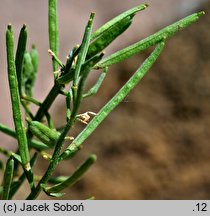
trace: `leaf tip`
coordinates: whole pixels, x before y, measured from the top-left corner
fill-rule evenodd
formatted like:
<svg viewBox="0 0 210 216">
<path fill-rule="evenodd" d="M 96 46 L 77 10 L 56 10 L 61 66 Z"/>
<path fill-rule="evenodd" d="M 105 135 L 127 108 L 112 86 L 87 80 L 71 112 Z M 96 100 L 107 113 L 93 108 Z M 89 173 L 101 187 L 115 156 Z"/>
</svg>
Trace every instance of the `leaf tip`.
<svg viewBox="0 0 210 216">
<path fill-rule="evenodd" d="M 90 20 L 92 20 L 95 16 L 96 13 L 95 12 L 91 12 L 90 16 Z"/>
<path fill-rule="evenodd" d="M 36 45 L 34 44 L 32 44 L 32 49 L 36 49 Z"/>
<path fill-rule="evenodd" d="M 7 27 L 8 30 L 12 30 L 12 24 L 10 22 Z"/>
<path fill-rule="evenodd" d="M 197 13 L 198 17 L 203 16 L 201 15 L 205 15 L 205 13 L 206 12 L 202 11 Z"/>
<path fill-rule="evenodd" d="M 144 4 L 145 8 L 149 7 L 149 4 L 146 3 Z"/>
<path fill-rule="evenodd" d="M 91 154 L 89 157 L 89 159 L 93 162 L 95 162 L 97 160 L 97 156 L 95 154 Z"/>
</svg>

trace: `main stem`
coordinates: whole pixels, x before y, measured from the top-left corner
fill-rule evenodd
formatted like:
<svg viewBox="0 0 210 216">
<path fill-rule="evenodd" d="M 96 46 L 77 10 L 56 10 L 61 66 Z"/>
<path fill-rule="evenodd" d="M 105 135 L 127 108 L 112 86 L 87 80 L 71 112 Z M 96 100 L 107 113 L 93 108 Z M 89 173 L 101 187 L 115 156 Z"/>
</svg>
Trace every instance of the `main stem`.
<svg viewBox="0 0 210 216">
<path fill-rule="evenodd" d="M 39 121 L 41 121 L 45 114 L 48 110 L 54 101 L 55 99 L 58 95 L 63 86 L 64 85 L 58 84 L 60 83 L 55 82 L 54 86 L 52 88 L 44 101 L 39 108 L 39 109 L 36 114 L 34 118 L 34 120 Z"/>
<path fill-rule="evenodd" d="M 60 152 L 63 144 L 67 135 L 69 131 L 73 125 L 75 121 L 75 118 L 76 116 L 81 102 L 84 85 L 86 79 L 90 70 L 88 70 L 83 76 L 81 80 L 80 81 L 78 88 L 78 92 L 74 107 L 69 121 L 68 121 L 66 126 L 65 126 L 64 130 L 60 136 L 55 148 L 51 161 L 48 168 L 46 172 L 42 178 L 39 182 L 36 188 L 31 193 L 27 198 L 28 200 L 35 199 L 39 194 L 41 190 L 41 186 L 46 184 L 48 180 L 51 176 L 57 165 L 59 161 Z M 57 92 L 52 91 L 53 89 L 51 91 L 51 97 L 48 94 L 49 98 L 57 95 L 52 93 L 54 92 L 55 93 Z"/>
</svg>

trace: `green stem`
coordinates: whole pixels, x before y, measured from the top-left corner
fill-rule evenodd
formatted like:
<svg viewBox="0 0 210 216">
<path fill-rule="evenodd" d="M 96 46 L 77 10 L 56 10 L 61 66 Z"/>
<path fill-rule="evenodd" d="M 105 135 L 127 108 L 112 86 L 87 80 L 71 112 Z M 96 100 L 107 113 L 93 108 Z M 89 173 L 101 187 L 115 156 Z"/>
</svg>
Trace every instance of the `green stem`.
<svg viewBox="0 0 210 216">
<path fill-rule="evenodd" d="M 26 95 L 23 95 L 22 94 L 21 99 L 32 103 L 38 106 L 41 106 L 42 103 L 35 99 L 31 97 Z"/>
<path fill-rule="evenodd" d="M 55 99 L 58 95 L 63 86 L 62 84 L 55 83 L 53 87 L 52 88 L 44 101 L 39 108 L 39 109 L 36 114 L 34 120 L 39 121 L 41 121 L 45 114 L 48 110 L 54 101 Z"/>
<path fill-rule="evenodd" d="M 72 118 L 70 118 L 70 119 L 67 123 L 63 131 L 60 136 L 55 148 L 52 158 L 47 170 L 42 178 L 39 182 L 36 188 L 31 192 L 27 198 L 27 200 L 31 200 L 36 198 L 39 194 L 41 190 L 41 185 L 45 185 L 48 180 L 51 176 L 51 175 L 55 169 L 58 163 L 58 160 L 61 149 L 64 142 L 65 138 L 67 135 L 70 129 L 73 125 L 75 120 Z"/>
<path fill-rule="evenodd" d="M 29 199 L 35 199 L 39 194 L 41 189 L 41 185 L 47 184 L 46 183 L 51 176 L 56 167 L 57 166 L 60 153 L 62 146 L 69 131 L 72 127 L 75 121 L 75 118 L 77 114 L 82 97 L 82 94 L 84 86 L 85 81 L 87 77 L 89 71 L 87 71 L 83 76 L 81 79 L 79 84 L 77 97 L 75 103 L 70 119 L 67 123 L 64 129 L 59 138 L 54 151 L 51 161 L 48 168 L 46 172 L 42 178 L 39 182 L 37 186 L 33 192 L 26 198 Z"/>
<path fill-rule="evenodd" d="M 80 103 L 81 103 L 84 85 L 86 79 L 90 70 L 87 70 L 86 72 L 81 79 L 78 86 L 78 92 L 70 119 L 67 123 L 57 142 L 52 158 L 48 168 L 46 172 L 42 178 L 39 182 L 37 186 L 33 192 L 26 198 L 29 199 L 34 199 L 39 195 L 41 188 L 41 186 L 46 184 L 48 180 L 51 176 L 56 167 L 57 166 L 60 153 L 62 146 L 69 131 L 72 127 L 75 121 L 76 116 L 79 108 Z"/>
<path fill-rule="evenodd" d="M 46 111 L 45 115 L 48 123 L 49 128 L 51 129 L 55 129 L 55 127 L 51 116 L 48 111 L 47 113 Z"/>
<path fill-rule="evenodd" d="M 55 185 L 51 187 L 46 187 L 45 190 L 46 193 L 56 193 L 68 187 L 70 187 L 76 183 L 76 182 L 80 180 L 80 179 L 83 175 L 90 167 L 96 160 L 96 155 L 90 155 L 88 159 L 79 167 L 76 170 L 72 175 L 62 182 Z"/>
</svg>

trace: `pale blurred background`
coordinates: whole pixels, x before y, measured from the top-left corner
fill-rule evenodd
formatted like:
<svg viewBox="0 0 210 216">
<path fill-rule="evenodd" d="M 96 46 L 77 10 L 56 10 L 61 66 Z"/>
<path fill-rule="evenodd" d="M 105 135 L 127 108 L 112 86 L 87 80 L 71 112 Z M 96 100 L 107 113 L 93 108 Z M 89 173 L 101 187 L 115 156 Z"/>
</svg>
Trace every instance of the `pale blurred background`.
<svg viewBox="0 0 210 216">
<path fill-rule="evenodd" d="M 205 10 L 206 14 L 200 21 L 168 41 L 166 48 L 157 63 L 141 83 L 126 99 L 102 124 L 85 143 L 83 148 L 72 161 L 63 163 L 56 171 L 56 175 L 69 175 L 81 161 L 87 157 L 89 153 L 97 153 L 98 161 L 79 183 L 72 188 L 66 191 L 65 199 L 84 199 L 93 195 L 98 199 L 209 199 L 210 189 L 210 154 L 209 133 L 210 119 L 209 115 L 210 101 L 210 36 L 209 27 L 210 21 L 208 12 L 210 7 L 210 1 L 200 0 L 149 0 L 145 2 L 138 1 L 94 0 L 85 1 L 59 0 L 60 42 L 60 59 L 65 62 L 69 50 L 76 44 L 80 43 L 85 25 L 91 11 L 96 12 L 94 30 L 98 27 L 121 12 L 142 3 L 148 3 L 150 7 L 136 15 L 132 26 L 106 50 L 106 55 L 139 40 L 167 25 L 196 11 Z M 8 23 L 12 23 L 17 41 L 19 31 L 23 23 L 27 24 L 29 33 L 28 50 L 34 42 L 40 54 L 40 63 L 39 72 L 35 88 L 35 98 L 41 101 L 45 98 L 53 83 L 51 64 L 51 60 L 48 53 L 47 0 L 0 0 L 1 4 L 0 11 L 0 105 L 0 123 L 13 127 L 6 67 L 5 32 Z M 97 112 L 138 67 L 149 51 L 121 64 L 112 67 L 98 95 L 91 99 L 86 101 L 81 111 L 91 110 Z M 50 110 L 57 127 L 65 124 L 65 98 L 59 97 Z M 0 145 L 15 149 L 16 142 L 0 132 Z M 43 161 L 36 166 L 40 168 L 37 172 L 42 174 L 46 166 Z M 27 189 L 20 191 L 16 198 L 26 198 Z M 89 79 L 91 84 L 96 78 L 94 72 Z M 49 199 L 44 194 L 39 199 Z M 85 127 L 80 124 L 80 128 Z"/>
</svg>

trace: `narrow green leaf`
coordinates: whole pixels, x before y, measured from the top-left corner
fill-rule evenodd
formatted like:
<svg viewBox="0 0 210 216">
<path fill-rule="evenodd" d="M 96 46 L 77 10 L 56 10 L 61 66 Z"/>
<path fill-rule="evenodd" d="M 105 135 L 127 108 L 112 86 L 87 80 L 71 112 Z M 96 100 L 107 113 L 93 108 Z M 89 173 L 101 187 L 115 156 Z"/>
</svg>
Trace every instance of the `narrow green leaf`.
<svg viewBox="0 0 210 216">
<path fill-rule="evenodd" d="M 85 98 L 93 95 L 97 93 L 105 78 L 108 70 L 107 66 L 106 68 L 103 69 L 103 71 L 99 77 L 97 81 L 94 85 L 87 93 L 83 94 L 83 96 L 81 97 Z"/>
<path fill-rule="evenodd" d="M 79 52 L 78 57 L 75 68 L 73 83 L 73 85 L 76 89 L 78 84 L 79 80 L 79 77 L 82 65 L 85 61 L 85 60 L 87 53 L 90 41 L 91 31 L 92 33 L 93 18 L 94 20 L 95 13 L 91 13 L 89 20 L 85 29 L 85 31 L 82 42 Z"/>
<path fill-rule="evenodd" d="M 113 41 L 120 35 L 125 31 L 126 31 L 129 26 L 130 26 L 132 22 L 133 16 L 129 16 L 121 20 L 116 24 L 114 25 L 102 34 L 91 43 L 88 50 L 86 59 L 88 59 L 101 52 L 102 51 Z"/>
<path fill-rule="evenodd" d="M 143 10 L 147 7 L 149 6 L 146 4 L 141 4 L 143 5 L 139 5 L 124 12 L 114 18 L 102 26 L 94 32 L 93 32 L 91 36 L 91 40 L 94 40 L 95 39 L 118 23 L 125 18 L 136 14 L 139 11 Z"/>
<path fill-rule="evenodd" d="M 79 167 L 77 169 L 69 178 L 62 182 L 51 187 L 46 187 L 45 190 L 48 193 L 55 193 L 59 192 L 64 189 L 68 187 L 70 187 L 77 182 L 90 167 L 96 160 L 96 155 L 90 155 L 86 161 Z"/>
<path fill-rule="evenodd" d="M 3 200 L 8 200 L 9 196 L 10 189 L 13 177 L 14 171 L 14 160 L 12 156 L 7 160 L 7 162 L 6 167 L 4 175 L 3 186 L 3 194 L 2 196 Z"/>
<path fill-rule="evenodd" d="M 61 176 L 57 177 L 53 177 L 48 180 L 48 183 L 56 184 L 66 181 L 68 178 L 68 176 Z"/>
<path fill-rule="evenodd" d="M 163 40 L 165 40 L 183 29 L 187 27 L 198 20 L 200 16 L 201 16 L 205 13 L 203 12 L 198 12 L 200 13 L 195 13 L 182 19 L 175 23 L 166 27 L 154 34 L 138 42 L 119 51 L 118 51 L 111 55 L 105 58 L 98 63 L 93 67 L 97 69 L 101 68 L 108 67 L 111 65 L 115 64 L 128 58 L 136 54 L 141 52 L 149 47 L 154 45 L 158 43 Z"/>
<path fill-rule="evenodd" d="M 164 42 L 160 42 L 155 49 L 134 74 L 126 83 L 116 94 L 98 113 L 86 127 L 74 140 L 60 156 L 60 160 L 62 160 L 71 157 L 71 155 L 78 151 L 79 147 L 87 138 L 99 125 L 108 115 L 131 91 L 139 82 L 151 67 L 157 59 L 163 49 L 164 46 Z"/>
</svg>

